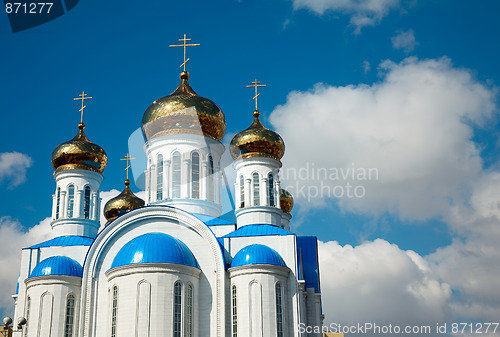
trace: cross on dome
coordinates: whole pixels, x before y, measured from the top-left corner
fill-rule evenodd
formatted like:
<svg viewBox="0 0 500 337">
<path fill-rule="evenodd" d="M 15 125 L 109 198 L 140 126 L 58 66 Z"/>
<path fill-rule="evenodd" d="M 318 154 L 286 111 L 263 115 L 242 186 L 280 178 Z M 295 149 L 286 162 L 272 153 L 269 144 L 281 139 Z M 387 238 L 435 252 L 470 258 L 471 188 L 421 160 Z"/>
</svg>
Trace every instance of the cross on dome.
<svg viewBox="0 0 500 337">
<path fill-rule="evenodd" d="M 182 67 L 183 67 L 183 71 L 186 71 L 186 63 L 191 59 L 187 58 L 186 60 L 186 47 L 196 46 L 200 46 L 200 44 L 186 44 L 187 41 L 191 41 L 191 39 L 186 38 L 186 34 L 184 34 L 184 38 L 183 39 L 179 39 L 180 42 L 183 42 L 183 44 L 179 45 L 171 45 L 168 47 L 183 47 L 184 51 L 184 62 L 179 66 Z"/>
<path fill-rule="evenodd" d="M 258 92 L 258 87 L 266 87 L 266 85 L 264 84 L 260 84 L 261 82 L 256 79 L 252 83 L 252 85 L 248 85 L 245 87 L 249 88 L 254 87 L 255 89 L 255 95 L 253 98 L 255 101 L 255 112 L 258 112 L 258 104 L 257 97 L 261 94 L 259 93 Z"/>
<path fill-rule="evenodd" d="M 132 158 L 129 154 L 128 152 L 127 154 L 123 159 L 119 159 L 122 161 L 126 161 L 126 169 L 125 167 L 126 173 L 126 179 L 128 182 L 129 178 L 129 169 L 131 168 L 130 161 L 130 160 L 134 160 L 137 158 Z"/>
<path fill-rule="evenodd" d="M 88 97 L 88 93 L 87 95 L 84 91 L 81 92 L 83 93 L 78 95 L 81 97 L 74 98 L 75 101 L 80 100 L 81 100 L 81 105 L 82 105 L 79 111 L 81 114 L 81 119 L 79 127 L 83 127 L 84 128 L 83 118 L 84 110 L 86 108 L 86 104 L 85 106 L 84 101 L 88 99 L 92 99 L 94 97 Z"/>
</svg>

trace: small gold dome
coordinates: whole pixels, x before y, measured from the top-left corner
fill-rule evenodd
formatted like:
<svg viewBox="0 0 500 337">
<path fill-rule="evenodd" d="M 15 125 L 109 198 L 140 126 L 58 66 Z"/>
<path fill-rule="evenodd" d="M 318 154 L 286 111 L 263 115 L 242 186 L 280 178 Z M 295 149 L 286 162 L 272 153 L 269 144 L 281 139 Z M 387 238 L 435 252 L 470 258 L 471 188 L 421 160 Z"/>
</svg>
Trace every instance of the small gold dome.
<svg viewBox="0 0 500 337">
<path fill-rule="evenodd" d="M 284 189 L 280 189 L 280 205 L 281 209 L 287 213 L 290 213 L 293 208 L 294 202 L 292 195 L 286 190 Z"/>
<path fill-rule="evenodd" d="M 97 172 L 102 174 L 107 164 L 107 156 L 104 150 L 99 146 L 91 142 L 87 137 L 84 132 L 85 125 L 81 122 L 78 126 L 79 130 L 76 136 L 71 140 L 61 144 L 53 151 L 51 158 L 52 164 L 56 172 L 73 169 L 83 169 Z"/>
<path fill-rule="evenodd" d="M 259 119 L 260 112 L 256 110 L 253 114 L 255 118 L 250 127 L 234 136 L 230 144 L 230 152 L 233 159 L 256 157 L 270 157 L 279 160 L 283 157 L 285 149 L 285 145 L 283 140 L 279 134 L 263 126 Z"/>
<path fill-rule="evenodd" d="M 142 131 L 147 140 L 164 135 L 179 134 L 201 134 L 219 141 L 223 139 L 226 129 L 226 123 L 224 114 L 218 106 L 212 101 L 206 98 L 197 95 L 188 83 L 189 73 L 185 71 L 180 74 L 181 82 L 177 89 L 171 94 L 155 101 L 148 107 L 143 116 L 142 123 Z"/>
<path fill-rule="evenodd" d="M 105 217 L 109 222 L 122 215 L 129 211 L 146 206 L 144 200 L 138 197 L 129 189 L 130 182 L 127 178 L 125 181 L 125 187 L 121 193 L 116 197 L 111 199 L 105 204 L 104 209 L 104 213 Z"/>
</svg>

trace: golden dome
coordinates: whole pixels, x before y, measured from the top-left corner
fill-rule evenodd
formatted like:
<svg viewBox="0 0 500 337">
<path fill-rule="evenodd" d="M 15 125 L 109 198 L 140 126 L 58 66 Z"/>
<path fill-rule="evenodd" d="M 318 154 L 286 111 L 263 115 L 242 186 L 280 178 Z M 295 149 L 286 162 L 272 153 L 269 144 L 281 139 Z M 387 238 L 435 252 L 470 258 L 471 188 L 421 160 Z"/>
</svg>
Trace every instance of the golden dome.
<svg viewBox="0 0 500 337">
<path fill-rule="evenodd" d="M 99 146 L 91 142 L 87 137 L 84 132 L 85 125 L 81 122 L 78 126 L 79 130 L 76 136 L 71 140 L 61 144 L 53 151 L 51 158 L 52 164 L 56 172 L 73 169 L 83 169 L 97 172 L 102 174 L 107 164 L 107 156 L 104 150 Z"/>
<path fill-rule="evenodd" d="M 175 91 L 171 94 L 155 101 L 148 107 L 143 116 L 142 123 L 142 131 L 147 140 L 164 135 L 179 134 L 201 134 L 219 141 L 223 139 L 226 128 L 225 116 L 219 107 L 212 101 L 206 98 L 197 95 L 188 83 L 189 73 L 185 71 L 180 74 L 181 82 Z"/>
<path fill-rule="evenodd" d="M 280 205 L 281 209 L 287 213 L 290 213 L 293 208 L 294 202 L 292 195 L 286 190 L 284 189 L 280 189 Z"/>
<path fill-rule="evenodd" d="M 105 204 L 104 209 L 104 214 L 107 220 L 111 221 L 127 212 L 135 209 L 140 208 L 145 206 L 145 201 L 137 196 L 129 189 L 130 182 L 127 178 L 125 181 L 125 187 L 121 193 L 116 197 L 111 199 Z"/>
<path fill-rule="evenodd" d="M 260 113 L 257 109 L 253 114 L 255 118 L 250 127 L 234 136 L 230 145 L 230 152 L 233 158 L 233 159 L 255 157 L 270 157 L 279 160 L 283 157 L 285 149 L 285 145 L 283 140 L 279 134 L 263 126 L 259 119 Z"/>
</svg>

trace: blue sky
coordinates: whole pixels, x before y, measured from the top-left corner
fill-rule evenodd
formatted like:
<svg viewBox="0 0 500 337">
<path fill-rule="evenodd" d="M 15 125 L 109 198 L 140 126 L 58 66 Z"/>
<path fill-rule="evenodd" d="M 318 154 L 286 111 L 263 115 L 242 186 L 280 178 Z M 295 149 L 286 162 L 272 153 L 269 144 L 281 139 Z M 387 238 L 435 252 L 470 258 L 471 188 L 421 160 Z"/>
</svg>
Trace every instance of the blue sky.
<svg viewBox="0 0 500 337">
<path fill-rule="evenodd" d="M 265 124 L 279 131 L 288 146 L 283 165 L 298 168 L 307 161 L 323 167 L 376 167 L 380 174 L 379 180 L 363 183 L 368 197 L 358 200 L 318 197 L 312 201 L 297 197 L 292 228 L 301 235 L 316 235 L 324 243 L 324 261 L 356 261 L 365 249 L 372 257 L 381 252 L 392 258 L 370 261 L 370 267 L 380 263 L 380 268 L 344 277 L 355 287 L 361 278 L 387 272 L 384 268 L 400 256 L 406 262 L 399 273 L 415 272 L 421 287 L 441 300 L 423 304 L 414 299 L 414 309 L 398 316 L 396 309 L 373 316 L 377 320 L 409 322 L 415 316 L 426 322 L 430 312 L 443 321 L 463 317 L 468 320 L 486 320 L 500 312 L 500 297 L 488 298 L 477 289 L 457 281 L 463 276 L 456 269 L 462 257 L 464 269 L 488 260 L 484 279 L 473 279 L 482 289 L 499 290 L 498 282 L 486 281 L 499 275 L 497 255 L 485 253 L 475 261 L 465 258 L 467 249 L 484 243 L 498 234 L 495 186 L 498 167 L 497 87 L 500 82 L 498 1 L 486 0 L 479 2 L 443 0 L 349 0 L 195 1 L 182 2 L 80 1 L 72 11 L 48 23 L 13 35 L 6 14 L 0 15 L 0 35 L 2 72 L 0 154 L 19 153 L 0 158 L 1 222 L 24 241 L 23 230 L 34 227 L 50 215 L 54 185 L 50 155 L 55 146 L 74 137 L 79 120 L 78 103 L 72 101 L 83 89 L 92 96 L 84 118 L 87 136 L 106 150 L 109 160 L 101 190 L 121 189 L 124 177 L 122 157 L 128 152 L 128 137 L 140 127 L 142 115 L 151 102 L 172 92 L 177 85 L 183 50 L 170 48 L 184 33 L 202 46 L 188 49 L 190 83 L 197 93 L 215 101 L 226 115 L 228 136 L 244 129 L 252 122 L 252 91 L 244 87 L 257 77 L 265 85 L 258 100 Z M 355 322 L 356 305 L 337 313 L 333 302 L 344 300 L 325 286 L 332 296 L 324 299 L 327 315 Z M 367 308 L 358 318 L 371 319 L 369 306 L 361 300 L 351 301 Z M 401 296 L 405 298 L 404 288 L 413 286 L 400 279 Z M 374 284 L 373 301 L 379 298 L 374 293 L 386 294 Z M 338 283 L 336 289 L 353 290 L 348 284 Z M 348 273 L 349 267 L 339 262 L 338 267 Z"/>
</svg>

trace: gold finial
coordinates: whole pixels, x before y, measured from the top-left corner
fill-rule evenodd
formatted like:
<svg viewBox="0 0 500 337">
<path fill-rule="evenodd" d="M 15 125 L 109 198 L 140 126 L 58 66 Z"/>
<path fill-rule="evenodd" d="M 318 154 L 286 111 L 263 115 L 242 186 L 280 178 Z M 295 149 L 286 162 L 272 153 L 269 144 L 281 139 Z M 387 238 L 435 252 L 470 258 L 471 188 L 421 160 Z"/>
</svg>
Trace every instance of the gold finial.
<svg viewBox="0 0 500 337">
<path fill-rule="evenodd" d="M 126 161 L 126 165 L 127 164 L 125 169 L 127 173 L 126 176 L 127 177 L 126 180 L 125 184 L 128 186 L 129 183 L 130 185 L 129 178 L 129 169 L 131 168 L 130 161 L 136 159 L 131 157 L 130 156 L 128 152 L 124 159 L 119 159 L 122 161 Z"/>
<path fill-rule="evenodd" d="M 84 123 L 83 122 L 83 116 L 84 110 L 86 107 L 86 105 L 84 105 L 84 101 L 87 99 L 92 99 L 92 97 L 88 97 L 88 95 L 83 91 L 81 92 L 83 93 L 78 95 L 81 97 L 75 98 L 74 97 L 75 102 L 77 100 L 81 100 L 82 106 L 79 112 L 81 112 L 81 120 L 79 125 L 78 126 L 82 131 L 85 127 Z"/>
<path fill-rule="evenodd" d="M 254 82 L 252 82 L 252 85 L 248 85 L 245 87 L 254 87 L 255 89 L 255 95 L 253 98 L 255 101 L 255 109 L 254 116 L 259 118 L 260 114 L 258 111 L 258 106 L 257 97 L 261 94 L 259 93 L 258 92 L 258 87 L 266 87 L 266 85 L 260 83 L 256 78 Z"/>
<path fill-rule="evenodd" d="M 184 51 L 184 61 L 180 66 L 180 67 L 184 67 L 183 70 L 185 73 L 186 69 L 186 63 L 191 59 L 187 58 L 186 60 L 186 47 L 195 46 L 200 46 L 200 44 L 186 44 L 187 41 L 191 41 L 191 39 L 187 39 L 186 36 L 186 34 L 184 34 L 184 38 L 183 39 L 179 39 L 180 42 L 184 42 L 183 43 L 182 45 L 171 45 L 168 47 L 183 47 Z"/>
</svg>

